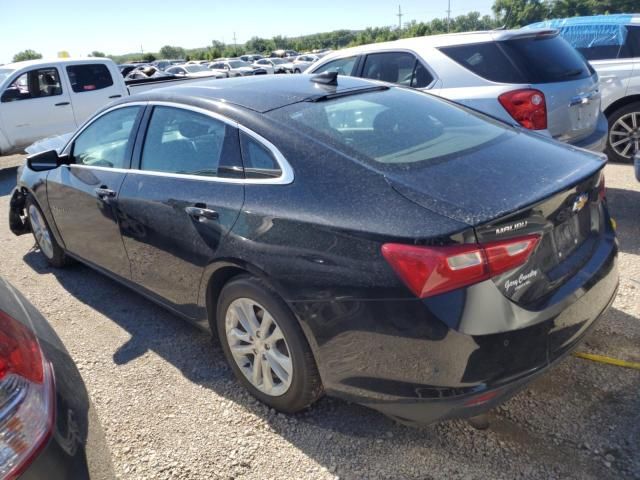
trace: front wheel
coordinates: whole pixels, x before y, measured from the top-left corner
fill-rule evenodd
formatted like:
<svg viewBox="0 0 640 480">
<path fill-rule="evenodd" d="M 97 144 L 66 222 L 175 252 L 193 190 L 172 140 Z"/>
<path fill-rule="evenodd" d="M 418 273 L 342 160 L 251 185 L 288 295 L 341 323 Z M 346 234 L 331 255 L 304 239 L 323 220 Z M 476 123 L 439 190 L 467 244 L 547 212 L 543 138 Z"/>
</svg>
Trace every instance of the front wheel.
<svg viewBox="0 0 640 480">
<path fill-rule="evenodd" d="M 281 298 L 259 280 L 243 276 L 232 281 L 224 287 L 219 297 L 217 311 L 217 333 L 225 355 L 236 377 L 250 393 L 269 406 L 286 413 L 297 412 L 311 405 L 322 393 L 321 380 L 310 348 L 297 321 Z"/>
<path fill-rule="evenodd" d="M 49 227 L 45 218 L 40 208 L 30 196 L 26 202 L 27 213 L 32 233 L 41 252 L 49 264 L 55 267 L 63 267 L 71 263 L 71 260 L 57 242 Z"/>
<path fill-rule="evenodd" d="M 610 160 L 624 163 L 628 163 L 632 161 L 634 154 L 640 152 L 640 102 L 636 102 L 625 106 L 613 112 L 608 118 L 609 129 L 606 152 Z"/>
</svg>

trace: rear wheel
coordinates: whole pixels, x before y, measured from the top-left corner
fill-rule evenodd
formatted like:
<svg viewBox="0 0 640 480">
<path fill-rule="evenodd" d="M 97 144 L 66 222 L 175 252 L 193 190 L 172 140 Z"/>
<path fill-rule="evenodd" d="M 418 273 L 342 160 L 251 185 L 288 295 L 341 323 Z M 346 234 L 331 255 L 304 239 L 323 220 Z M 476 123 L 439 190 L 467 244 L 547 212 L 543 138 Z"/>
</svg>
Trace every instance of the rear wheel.
<svg viewBox="0 0 640 480">
<path fill-rule="evenodd" d="M 301 70 L 296 68 L 294 71 L 294 73 L 299 74 L 301 73 Z"/>
<path fill-rule="evenodd" d="M 277 295 L 257 279 L 243 276 L 231 281 L 220 293 L 217 310 L 217 333 L 225 355 L 237 378 L 247 390 L 264 403 L 280 411 L 291 413 L 301 410 L 312 404 L 321 395 L 322 389 L 320 378 L 311 350 L 295 318 L 286 305 Z"/>
<path fill-rule="evenodd" d="M 609 129 L 606 152 L 609 158 L 614 161 L 626 163 L 631 162 L 635 153 L 640 152 L 640 102 L 636 102 L 625 106 L 613 112 L 609 117 Z"/>
<path fill-rule="evenodd" d="M 58 268 L 63 267 L 71 263 L 71 259 L 67 256 L 54 237 L 40 208 L 30 196 L 26 202 L 27 213 L 32 233 L 41 252 L 49 264 Z"/>
</svg>

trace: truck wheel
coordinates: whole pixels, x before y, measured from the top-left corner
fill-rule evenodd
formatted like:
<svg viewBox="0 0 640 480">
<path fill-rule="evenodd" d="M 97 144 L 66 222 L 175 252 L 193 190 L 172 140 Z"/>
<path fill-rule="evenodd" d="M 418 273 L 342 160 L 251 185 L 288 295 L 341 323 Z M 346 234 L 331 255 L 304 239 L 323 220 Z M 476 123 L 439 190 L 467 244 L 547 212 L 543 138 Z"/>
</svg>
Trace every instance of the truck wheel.
<svg viewBox="0 0 640 480">
<path fill-rule="evenodd" d="M 28 197 L 26 203 L 26 208 L 30 226 L 36 242 L 41 252 L 49 264 L 58 268 L 64 267 L 73 262 L 65 253 L 56 240 L 50 229 L 44 216 L 40 208 L 32 198 Z"/>
<path fill-rule="evenodd" d="M 608 119 L 609 129 L 607 143 L 606 152 L 610 160 L 618 162 L 627 163 L 632 162 L 634 154 L 640 151 L 640 102 L 635 102 L 622 107 L 610 114 Z"/>
<path fill-rule="evenodd" d="M 311 405 L 322 394 L 322 385 L 312 352 L 295 317 L 281 298 L 261 281 L 250 276 L 240 276 L 225 285 L 219 296 L 216 316 L 218 337 L 225 355 L 236 377 L 251 394 L 269 406 L 286 413 L 294 413 Z"/>
</svg>

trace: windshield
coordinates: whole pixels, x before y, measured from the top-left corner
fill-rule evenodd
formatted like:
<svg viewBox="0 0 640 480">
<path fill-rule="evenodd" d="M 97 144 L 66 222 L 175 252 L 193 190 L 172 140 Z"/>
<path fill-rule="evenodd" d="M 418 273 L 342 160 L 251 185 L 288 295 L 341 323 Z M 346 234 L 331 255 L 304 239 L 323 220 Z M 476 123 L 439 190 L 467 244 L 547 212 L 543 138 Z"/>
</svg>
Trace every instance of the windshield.
<svg viewBox="0 0 640 480">
<path fill-rule="evenodd" d="M 275 64 L 279 64 L 288 63 L 284 60 L 279 58 L 271 58 L 273 59 L 269 59 Z"/>
<path fill-rule="evenodd" d="M 401 89 L 393 88 L 389 90 L 355 94 L 319 102 L 301 102 L 273 111 L 270 115 L 303 133 L 322 139 L 351 156 L 362 159 L 380 169 L 410 169 L 414 165 L 427 165 L 433 161 L 477 148 L 505 134 L 510 130 L 502 124 L 466 109 L 458 107 L 424 93 Z"/>
<path fill-rule="evenodd" d="M 15 70 L 9 69 L 1 69 L 0 67 L 0 83 L 7 79 Z"/>
<path fill-rule="evenodd" d="M 232 61 L 228 62 L 232 69 L 233 68 L 238 68 L 250 66 L 251 65 L 246 62 L 242 61 Z"/>
<path fill-rule="evenodd" d="M 190 73 L 194 73 L 198 72 L 207 71 L 207 69 L 205 66 L 201 65 L 186 65 L 184 68 Z"/>
</svg>

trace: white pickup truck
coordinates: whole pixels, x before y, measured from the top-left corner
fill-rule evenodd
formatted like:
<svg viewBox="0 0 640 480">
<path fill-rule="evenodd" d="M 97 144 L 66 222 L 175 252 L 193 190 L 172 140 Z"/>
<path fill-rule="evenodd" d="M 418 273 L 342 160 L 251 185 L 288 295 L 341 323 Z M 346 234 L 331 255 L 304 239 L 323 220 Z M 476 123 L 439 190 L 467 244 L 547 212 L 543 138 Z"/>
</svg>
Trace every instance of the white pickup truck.
<svg viewBox="0 0 640 480">
<path fill-rule="evenodd" d="M 85 58 L 83 59 L 64 59 L 27 61 L 0 66 L 0 155 L 16 152 L 40 139 L 73 131 L 100 108 L 119 98 L 154 88 L 162 87 L 184 82 L 202 81 L 202 78 L 167 78 L 125 82 L 113 61 L 99 58 Z"/>
</svg>

